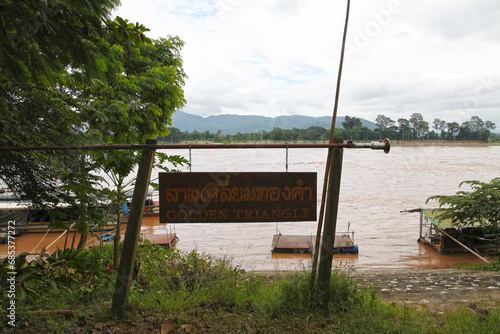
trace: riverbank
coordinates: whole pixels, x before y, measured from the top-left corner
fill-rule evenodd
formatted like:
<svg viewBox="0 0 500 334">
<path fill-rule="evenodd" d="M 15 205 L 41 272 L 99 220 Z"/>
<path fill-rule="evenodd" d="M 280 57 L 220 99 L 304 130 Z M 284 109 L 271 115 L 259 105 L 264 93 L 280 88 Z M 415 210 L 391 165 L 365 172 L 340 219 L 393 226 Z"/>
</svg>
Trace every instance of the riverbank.
<svg viewBox="0 0 500 334">
<path fill-rule="evenodd" d="M 102 253 L 94 250 L 94 258 L 100 263 L 93 272 L 99 279 L 90 284 L 84 282 L 83 290 L 77 285 L 70 289 L 57 289 L 36 275 L 29 276 L 38 289 L 16 303 L 14 327 L 3 326 L 2 333 L 146 333 L 327 333 L 352 333 L 354 327 L 358 333 L 493 333 L 500 327 L 500 315 L 498 311 L 498 273 L 491 273 L 450 269 L 426 270 L 375 271 L 371 270 L 354 272 L 337 268 L 332 272 L 329 302 L 327 306 L 320 303 L 321 298 L 310 290 L 310 278 L 307 273 L 295 271 L 245 272 L 231 266 L 225 261 L 220 261 L 195 253 L 181 253 L 151 246 L 141 248 L 138 256 L 141 266 L 130 291 L 129 306 L 124 319 L 118 319 L 109 313 L 115 277 L 105 265 L 112 253 L 106 246 L 102 258 L 95 256 Z M 67 281 L 55 277 L 58 286 L 68 285 Z M 5 312 L 0 312 L 5 320 Z"/>
<path fill-rule="evenodd" d="M 373 289 L 379 298 L 387 302 L 400 304 L 415 308 L 441 312 L 448 310 L 456 310 L 464 308 L 473 310 L 479 308 L 484 309 L 500 307 L 500 272 L 477 271 L 446 268 L 431 269 L 358 271 L 351 275 L 360 287 Z"/>
<path fill-rule="evenodd" d="M 457 141 L 451 142 L 453 141 L 437 140 L 429 140 L 417 141 L 391 141 L 391 145 L 396 146 L 409 146 L 413 147 L 418 146 L 463 146 L 472 147 L 476 146 L 480 147 L 489 146 L 500 146 L 500 142 L 491 142 L 465 141 Z"/>
<path fill-rule="evenodd" d="M 383 301 L 421 310 L 427 310 L 434 312 L 456 311 L 462 309 L 485 309 L 496 308 L 500 306 L 500 272 L 481 271 L 447 268 L 418 268 L 414 269 L 383 269 L 351 270 L 346 273 L 361 289 L 371 289 Z M 271 281 L 277 277 L 293 276 L 294 272 L 258 272 L 253 272 L 264 277 Z"/>
</svg>

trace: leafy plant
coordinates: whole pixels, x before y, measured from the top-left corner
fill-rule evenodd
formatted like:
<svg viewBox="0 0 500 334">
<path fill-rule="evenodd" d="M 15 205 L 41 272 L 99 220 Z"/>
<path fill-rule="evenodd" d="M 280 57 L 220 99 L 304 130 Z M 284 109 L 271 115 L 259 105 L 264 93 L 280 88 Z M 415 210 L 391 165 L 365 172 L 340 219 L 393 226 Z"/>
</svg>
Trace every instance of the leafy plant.
<svg viewBox="0 0 500 334">
<path fill-rule="evenodd" d="M 106 272 L 105 258 L 96 250 L 72 250 L 68 248 L 64 250 L 57 249 L 53 254 L 46 254 L 44 248 L 39 257 L 30 261 L 27 259 L 28 253 L 23 253 L 15 258 L 16 265 L 15 270 L 12 270 L 11 265 L 6 257 L 2 264 L 0 289 L 8 289 L 10 283 L 6 281 L 12 271 L 16 272 L 16 295 L 21 300 L 35 298 L 47 292 L 52 292 L 62 290 L 76 292 L 88 292 L 96 287 L 111 281 L 111 277 Z"/>
<path fill-rule="evenodd" d="M 431 200 L 438 200 L 440 207 L 444 209 L 438 218 L 441 220 L 451 219 L 453 225 L 458 226 L 473 226 L 478 225 L 491 228 L 498 231 L 500 222 L 500 178 L 493 178 L 490 182 L 470 181 L 465 181 L 460 184 L 460 188 L 464 184 L 470 185 L 472 191 L 460 191 L 453 195 L 449 196 L 439 195 L 428 198 L 427 203 Z"/>
<path fill-rule="evenodd" d="M 162 152 L 156 152 L 155 156 L 155 160 L 154 167 L 164 172 L 181 172 L 177 168 L 185 165 L 189 165 L 189 161 L 185 158 L 179 155 L 168 155 Z M 149 183 L 155 190 L 159 191 L 159 184 L 155 181 L 159 180 L 156 178 Z M 171 167 L 168 167 L 167 163 L 171 165 Z"/>
<path fill-rule="evenodd" d="M 152 280 L 151 284 L 157 284 L 172 291 L 182 289 L 189 290 L 193 290 L 208 283 L 219 279 L 228 272 L 228 266 L 226 262 L 219 260 L 215 260 L 205 254 L 200 254 L 195 251 L 187 252 L 183 252 L 173 248 L 167 250 L 161 246 L 147 245 L 140 250 L 138 259 L 141 264 L 141 275 Z"/>
</svg>

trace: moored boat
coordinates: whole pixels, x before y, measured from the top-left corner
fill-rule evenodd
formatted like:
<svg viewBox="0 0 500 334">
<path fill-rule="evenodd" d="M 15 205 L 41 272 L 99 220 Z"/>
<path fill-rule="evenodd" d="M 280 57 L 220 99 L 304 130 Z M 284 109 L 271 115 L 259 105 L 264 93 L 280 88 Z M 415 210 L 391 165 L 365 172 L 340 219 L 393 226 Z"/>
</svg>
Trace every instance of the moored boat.
<svg viewBox="0 0 500 334">
<path fill-rule="evenodd" d="M 500 249 L 500 235 L 492 230 L 479 225 L 463 227 L 453 225 L 450 219 L 439 219 L 439 215 L 442 209 L 423 209 L 419 208 L 405 211 L 404 212 L 420 212 L 420 235 L 417 241 L 431 247 L 441 254 L 461 252 L 468 252 L 472 250 L 477 252 L 488 251 L 492 251 Z"/>
</svg>

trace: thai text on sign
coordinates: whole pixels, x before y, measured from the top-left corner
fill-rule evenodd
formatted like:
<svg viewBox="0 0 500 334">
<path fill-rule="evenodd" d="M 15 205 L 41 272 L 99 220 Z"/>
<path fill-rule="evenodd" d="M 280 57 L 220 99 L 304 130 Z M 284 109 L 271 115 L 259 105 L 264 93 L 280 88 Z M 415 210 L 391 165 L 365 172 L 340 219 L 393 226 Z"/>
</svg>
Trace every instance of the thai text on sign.
<svg viewBox="0 0 500 334">
<path fill-rule="evenodd" d="M 233 173 L 194 173 L 159 173 L 160 197 L 160 223 L 187 223 L 250 222 L 301 221 L 316 221 L 317 193 L 317 173 L 263 173 L 259 172 Z"/>
</svg>

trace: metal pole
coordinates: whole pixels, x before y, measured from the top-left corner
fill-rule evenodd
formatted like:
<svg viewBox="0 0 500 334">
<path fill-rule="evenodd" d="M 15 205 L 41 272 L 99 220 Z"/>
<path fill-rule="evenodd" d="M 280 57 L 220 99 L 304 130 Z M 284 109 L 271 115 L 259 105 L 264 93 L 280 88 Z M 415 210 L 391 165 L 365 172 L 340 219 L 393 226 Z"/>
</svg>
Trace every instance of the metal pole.
<svg viewBox="0 0 500 334">
<path fill-rule="evenodd" d="M 149 185 L 150 177 L 154 159 L 155 149 L 145 149 L 142 153 L 137 174 L 137 177 L 132 200 L 129 217 L 126 230 L 125 237 L 118 270 L 111 310 L 114 315 L 120 318 L 123 317 L 129 294 L 133 271 L 135 264 L 138 240 L 143 216 L 145 202 Z"/>
<path fill-rule="evenodd" d="M 331 165 L 328 182 L 328 189 L 326 201 L 326 207 L 324 227 L 322 238 L 318 272 L 318 286 L 320 294 L 323 299 L 324 305 L 327 305 L 329 300 L 329 293 L 334 245 L 336 229 L 339 198 L 340 190 L 343 153 L 343 149 L 341 148 L 331 149 Z"/>
<path fill-rule="evenodd" d="M 23 151 L 46 150 L 122 150 L 164 149 L 170 150 L 177 149 L 254 149 L 277 148 L 364 148 L 368 148 L 376 150 L 383 150 L 387 153 L 390 149 L 390 143 L 387 138 L 385 141 L 374 142 L 370 143 L 355 143 L 351 142 L 343 143 L 323 143 L 319 144 L 303 143 L 248 144 L 167 144 L 119 145 L 93 145 L 71 146 L 0 146 L 0 151 Z"/>
</svg>

